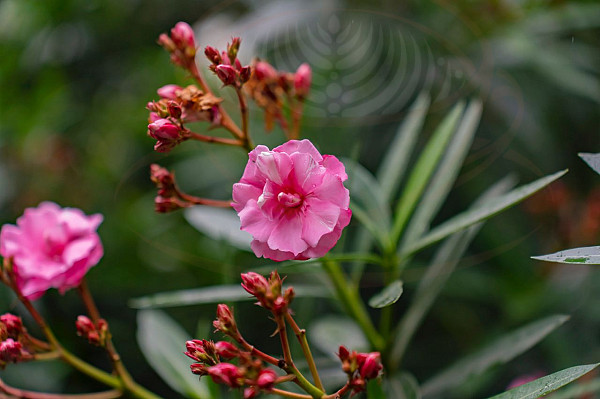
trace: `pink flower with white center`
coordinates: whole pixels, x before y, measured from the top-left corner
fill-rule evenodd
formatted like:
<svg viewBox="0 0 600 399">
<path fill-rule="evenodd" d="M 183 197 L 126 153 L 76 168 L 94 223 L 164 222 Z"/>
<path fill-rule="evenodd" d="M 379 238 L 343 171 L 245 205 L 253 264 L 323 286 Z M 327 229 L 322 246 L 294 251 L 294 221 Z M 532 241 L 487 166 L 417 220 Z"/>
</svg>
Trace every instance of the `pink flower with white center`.
<svg viewBox="0 0 600 399">
<path fill-rule="evenodd" d="M 280 261 L 292 259 L 303 260 L 324 256 L 336 243 L 340 237 L 343 229 L 349 223 L 352 213 L 349 207 L 349 192 L 342 183 L 347 179 L 344 166 L 335 156 L 329 155 L 322 156 L 309 140 L 292 140 L 271 150 L 261 144 L 249 153 L 249 159 L 241 180 L 233 186 L 233 208 L 237 211 L 241 221 L 241 229 L 250 233 L 253 237 L 251 248 L 257 256 Z"/>
<path fill-rule="evenodd" d="M 62 208 L 51 202 L 43 202 L 36 208 L 28 208 L 17 221 L 17 225 L 3 225 L 0 234 L 0 254 L 6 258 L 12 257 L 13 267 L 17 285 L 23 295 L 30 300 L 40 298 L 48 288 L 57 288 L 62 293 L 71 288 L 78 286 L 89 269 L 97 264 L 103 255 L 103 247 L 96 231 L 103 218 L 99 213 L 87 217 L 80 209 L 70 208 Z"/>
</svg>

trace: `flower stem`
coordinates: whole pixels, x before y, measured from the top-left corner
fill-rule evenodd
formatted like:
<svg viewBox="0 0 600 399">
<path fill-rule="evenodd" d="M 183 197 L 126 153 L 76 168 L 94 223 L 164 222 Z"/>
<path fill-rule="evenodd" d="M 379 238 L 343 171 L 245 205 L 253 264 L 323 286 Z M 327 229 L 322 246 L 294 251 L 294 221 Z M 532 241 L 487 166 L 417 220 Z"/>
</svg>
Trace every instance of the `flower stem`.
<svg viewBox="0 0 600 399">
<path fill-rule="evenodd" d="M 122 397 L 122 392 L 116 389 L 103 392 L 84 394 L 54 394 L 30 391 L 20 389 L 9 386 L 0 379 L 0 391 L 1 391 L 13 397 L 24 399 L 112 399 Z"/>
<path fill-rule="evenodd" d="M 215 207 L 226 208 L 231 208 L 231 200 L 217 200 L 198 197 L 183 193 L 184 192 L 178 192 L 179 196 L 183 199 L 195 205 L 203 205 Z"/>
<path fill-rule="evenodd" d="M 357 291 L 353 289 L 351 284 L 345 276 L 338 262 L 327 259 L 323 259 L 323 266 L 333 284 L 339 298 L 349 314 L 354 318 L 365 334 L 371 345 L 375 350 L 382 351 L 385 347 L 385 340 L 375 328 L 363 303 L 359 296 Z"/>
<path fill-rule="evenodd" d="M 290 325 L 296 336 L 302 348 L 303 352 L 311 373 L 316 385 L 320 390 L 325 391 L 321 380 L 313 357 L 306 337 L 306 330 L 298 328 L 299 327 L 289 312 L 287 312 L 285 316 L 286 320 Z"/>
<path fill-rule="evenodd" d="M 187 137 L 191 139 L 204 142 L 235 146 L 246 147 L 245 142 L 242 138 L 242 140 L 226 138 L 211 136 L 204 135 L 187 130 L 186 130 L 184 134 Z"/>
<path fill-rule="evenodd" d="M 130 392 L 135 397 L 142 399 L 158 399 L 159 397 L 140 386 L 135 382 L 124 365 L 112 341 L 110 331 L 108 331 L 105 344 L 105 349 L 112 363 L 113 368 L 126 391 Z M 77 288 L 79 294 L 94 324 L 97 325 L 100 318 L 100 314 L 85 280 L 85 277 Z"/>
<path fill-rule="evenodd" d="M 264 361 L 279 367 L 279 360 L 257 349 L 246 341 L 241 336 L 236 340 L 242 347 L 251 353 L 251 355 L 258 357 Z"/>
<path fill-rule="evenodd" d="M 272 388 L 269 392 L 283 397 L 299 399 L 311 399 L 314 398 L 310 395 L 300 394 L 287 391 L 275 388 Z"/>
<path fill-rule="evenodd" d="M 246 99 L 240 87 L 234 87 L 239 101 L 242 123 L 242 131 L 244 135 L 242 139 L 244 142 L 244 146 L 248 151 L 252 150 L 254 146 L 251 142 L 249 134 L 249 126 L 248 119 L 249 117 L 248 112 L 248 108 Z"/>
</svg>

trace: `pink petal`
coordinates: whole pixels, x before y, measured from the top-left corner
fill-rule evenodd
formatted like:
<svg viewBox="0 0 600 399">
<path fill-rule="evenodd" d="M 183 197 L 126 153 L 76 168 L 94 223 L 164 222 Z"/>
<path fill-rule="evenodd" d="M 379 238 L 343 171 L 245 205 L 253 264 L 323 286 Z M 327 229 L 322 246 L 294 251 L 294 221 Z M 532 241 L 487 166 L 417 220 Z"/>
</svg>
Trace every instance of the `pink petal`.
<svg viewBox="0 0 600 399">
<path fill-rule="evenodd" d="M 240 211 L 238 212 L 241 222 L 241 230 L 248 232 L 257 240 L 266 242 L 277 224 L 265 217 L 262 211 L 257 205 L 255 200 L 249 200 L 245 207 Z"/>
<path fill-rule="evenodd" d="M 234 209 L 239 212 L 245 205 L 250 199 L 257 200 L 260 195 L 261 195 L 262 191 L 261 189 L 251 184 L 245 183 L 240 182 L 233 185 L 232 196 Z"/>
<path fill-rule="evenodd" d="M 324 155 L 322 165 L 327 168 L 328 172 L 340 177 L 342 181 L 346 181 L 348 177 L 345 171 L 345 167 L 335 156 L 331 155 Z"/>
<path fill-rule="evenodd" d="M 294 259 L 295 257 L 293 253 L 271 249 L 265 242 L 261 242 L 254 239 L 251 243 L 251 248 L 257 257 L 263 257 L 277 261 L 282 261 Z"/>
<path fill-rule="evenodd" d="M 297 255 L 308 247 L 308 244 L 301 238 L 302 232 L 302 219 L 298 211 L 292 210 L 286 213 L 280 220 L 267 241 L 269 247 L 274 250 L 278 250 L 287 252 L 291 252 L 295 255 Z"/>
<path fill-rule="evenodd" d="M 305 251 L 299 254 L 307 259 L 322 257 L 333 248 L 339 239 L 343 230 L 348 224 L 351 218 L 352 212 L 348 209 L 341 211 L 337 224 L 333 231 L 327 234 L 323 235 L 316 246 L 310 247 Z"/>
<path fill-rule="evenodd" d="M 309 246 L 313 247 L 316 246 L 323 235 L 332 232 L 336 226 L 340 213 L 340 208 L 333 203 L 314 198 L 310 198 L 305 201 L 306 207 L 304 214 L 303 220 L 302 239 L 307 242 Z"/>
<path fill-rule="evenodd" d="M 23 233 L 18 227 L 14 225 L 7 224 L 2 227 L 0 234 L 0 254 L 4 257 L 9 257 L 17 254 L 20 250 L 22 243 L 23 237 Z"/>
<path fill-rule="evenodd" d="M 300 141 L 296 140 L 291 140 L 273 149 L 273 151 L 286 153 L 291 154 L 297 152 L 302 153 L 306 153 L 312 156 L 316 162 L 320 162 L 324 159 L 319 152 L 314 146 L 308 139 L 305 139 Z"/>
<path fill-rule="evenodd" d="M 66 225 L 71 236 L 78 236 L 95 231 L 103 220 L 103 216 L 99 214 L 96 214 L 88 216 L 84 214 L 81 210 L 74 208 L 64 208 L 59 215 L 58 220 Z"/>
<path fill-rule="evenodd" d="M 277 153 L 270 151 L 265 151 L 258 155 L 256 162 L 257 171 L 268 180 L 280 185 L 284 183 L 282 182 L 288 177 L 293 165 L 289 155 L 282 153 Z"/>
<path fill-rule="evenodd" d="M 338 176 L 330 174 L 325 174 L 321 183 L 312 193 L 312 195 L 322 200 L 331 202 L 337 205 L 341 208 L 349 208 L 349 190 L 345 188 L 341 180 Z"/>
<path fill-rule="evenodd" d="M 63 262 L 68 266 L 66 267 L 71 267 L 75 263 L 81 260 L 88 258 L 92 251 L 98 244 L 98 239 L 93 236 L 88 236 L 71 242 L 65 247 L 62 258 Z"/>
<path fill-rule="evenodd" d="M 311 155 L 304 153 L 295 153 L 291 155 L 294 168 L 292 174 L 294 178 L 293 181 L 293 187 L 296 192 L 300 194 L 307 194 L 313 191 L 321 183 L 325 169 L 319 166 L 319 164 L 315 161 Z"/>
</svg>

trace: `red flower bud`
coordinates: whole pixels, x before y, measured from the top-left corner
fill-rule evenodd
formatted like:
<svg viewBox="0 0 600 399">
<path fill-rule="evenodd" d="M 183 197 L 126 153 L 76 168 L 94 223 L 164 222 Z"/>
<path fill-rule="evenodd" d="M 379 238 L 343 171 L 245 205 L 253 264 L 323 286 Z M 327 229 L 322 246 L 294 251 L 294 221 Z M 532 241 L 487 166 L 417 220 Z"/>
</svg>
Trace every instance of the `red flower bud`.
<svg viewBox="0 0 600 399">
<path fill-rule="evenodd" d="M 240 79 L 242 83 L 243 83 L 247 82 L 250 79 L 252 71 L 251 66 L 245 66 L 241 68 L 240 73 Z"/>
<path fill-rule="evenodd" d="M 182 90 L 183 88 L 177 85 L 173 84 L 163 86 L 157 90 L 157 94 L 162 98 L 172 100 L 176 100 L 178 91 Z"/>
<path fill-rule="evenodd" d="M 218 330 L 227 335 L 237 340 L 239 334 L 235 320 L 233 314 L 231 310 L 227 305 L 223 304 L 219 304 L 217 307 L 217 319 L 213 322 L 213 326 Z"/>
<path fill-rule="evenodd" d="M 195 41 L 194 32 L 190 25 L 184 22 L 178 22 L 175 27 L 171 29 L 171 38 L 172 40 L 178 48 L 183 49 L 187 47 L 195 49 Z"/>
<path fill-rule="evenodd" d="M 22 347 L 21 343 L 15 341 L 11 338 L 9 338 L 4 341 L 0 343 L 0 362 L 4 362 L 6 363 L 11 362 L 15 363 L 22 360 Z"/>
<path fill-rule="evenodd" d="M 215 65 L 221 64 L 222 62 L 221 56 L 219 52 L 216 48 L 209 46 L 208 45 L 205 49 L 205 54 L 209 61 Z"/>
<path fill-rule="evenodd" d="M 243 398 L 246 399 L 251 399 L 256 397 L 260 392 L 259 390 L 254 387 L 248 387 L 244 389 L 243 394 Z"/>
<path fill-rule="evenodd" d="M 182 115 L 182 109 L 180 105 L 177 102 L 173 101 L 169 101 L 167 105 L 167 109 L 170 116 L 176 119 L 180 119 Z"/>
<path fill-rule="evenodd" d="M 259 299 L 265 295 L 269 289 L 269 284 L 265 278 L 261 275 L 252 271 L 247 273 L 241 273 L 242 282 L 241 286 L 251 295 L 256 297 Z"/>
<path fill-rule="evenodd" d="M 294 86 L 295 92 L 297 97 L 301 98 L 305 98 L 309 92 L 312 79 L 312 72 L 310 66 L 306 63 L 302 63 L 298 68 L 294 76 Z"/>
<path fill-rule="evenodd" d="M 216 73 L 219 78 L 223 83 L 225 85 L 233 85 L 235 82 L 237 74 L 234 68 L 230 65 L 221 64 L 216 66 Z"/>
<path fill-rule="evenodd" d="M 237 56 L 241 42 L 241 40 L 239 37 L 235 37 L 233 38 L 232 39 L 232 43 L 227 45 L 227 53 L 230 60 L 235 60 Z"/>
<path fill-rule="evenodd" d="M 208 367 L 203 364 L 197 363 L 193 363 L 195 364 L 191 364 L 190 367 L 192 373 L 201 376 L 203 376 L 208 374 L 207 368 Z"/>
<path fill-rule="evenodd" d="M 160 119 L 148 125 L 148 134 L 153 138 L 159 140 L 171 140 L 179 138 L 180 129 L 175 125 L 166 119 Z"/>
<path fill-rule="evenodd" d="M 258 387 L 264 390 L 271 390 L 274 386 L 278 376 L 272 369 L 263 369 L 260 373 L 256 381 Z"/>
<path fill-rule="evenodd" d="M 233 388 L 237 388 L 242 386 L 243 380 L 243 376 L 236 366 L 230 363 L 220 363 L 216 365 L 210 367 L 206 370 L 215 383 L 222 384 L 226 385 Z"/>
<path fill-rule="evenodd" d="M 278 74 L 276 70 L 268 63 L 263 61 L 258 61 L 255 66 L 255 75 L 258 80 L 271 79 L 277 78 Z"/>
<path fill-rule="evenodd" d="M 160 34 L 157 42 L 160 45 L 168 51 L 171 52 L 175 50 L 176 46 L 169 36 L 163 33 L 164 34 Z"/>
<path fill-rule="evenodd" d="M 182 208 L 182 204 L 175 198 L 169 197 L 163 197 L 159 195 L 155 197 L 154 201 L 155 207 L 155 212 L 160 213 L 167 213 Z"/>
<path fill-rule="evenodd" d="M 95 330 L 95 327 L 91 320 L 86 316 L 81 315 L 77 317 L 76 325 L 77 333 L 78 335 L 87 338 L 88 333 Z"/>
<path fill-rule="evenodd" d="M 225 341 L 219 341 L 214 344 L 216 352 L 220 357 L 228 360 L 237 357 L 239 352 L 237 347 L 230 343 Z"/>
<path fill-rule="evenodd" d="M 359 366 L 359 372 L 361 376 L 365 379 L 372 379 L 376 378 L 379 374 L 383 367 L 381 363 L 380 354 L 381 353 L 377 352 L 365 353 L 367 354 L 362 353 L 358 354 L 357 358 Z"/>
<path fill-rule="evenodd" d="M 6 332 L 8 333 L 8 336 L 16 339 L 23 331 L 23 326 L 21 318 L 12 314 L 6 313 L 0 317 L 0 322 L 4 324 L 6 328 Z"/>
</svg>

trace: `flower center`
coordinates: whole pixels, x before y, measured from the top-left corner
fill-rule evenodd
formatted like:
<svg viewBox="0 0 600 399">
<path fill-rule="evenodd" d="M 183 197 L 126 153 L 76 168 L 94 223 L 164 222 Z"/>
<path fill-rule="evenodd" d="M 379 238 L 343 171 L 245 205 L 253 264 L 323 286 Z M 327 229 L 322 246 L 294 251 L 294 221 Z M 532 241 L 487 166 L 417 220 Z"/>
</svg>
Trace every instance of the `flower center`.
<svg viewBox="0 0 600 399">
<path fill-rule="evenodd" d="M 278 202 L 284 206 L 290 208 L 296 207 L 301 205 L 302 204 L 302 200 L 301 196 L 295 193 L 292 193 L 280 192 L 277 197 Z"/>
</svg>

